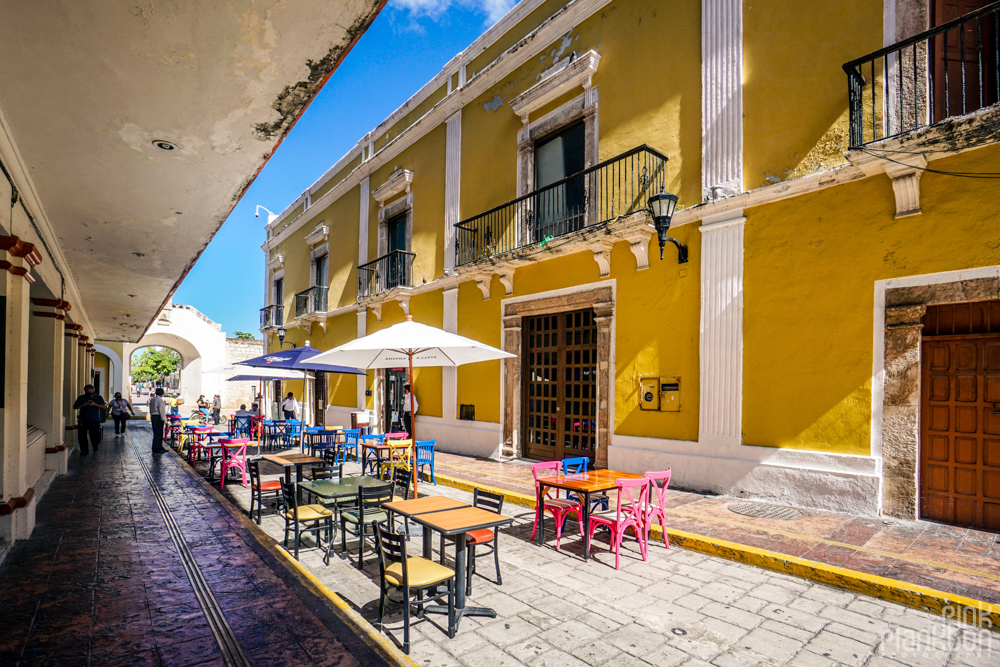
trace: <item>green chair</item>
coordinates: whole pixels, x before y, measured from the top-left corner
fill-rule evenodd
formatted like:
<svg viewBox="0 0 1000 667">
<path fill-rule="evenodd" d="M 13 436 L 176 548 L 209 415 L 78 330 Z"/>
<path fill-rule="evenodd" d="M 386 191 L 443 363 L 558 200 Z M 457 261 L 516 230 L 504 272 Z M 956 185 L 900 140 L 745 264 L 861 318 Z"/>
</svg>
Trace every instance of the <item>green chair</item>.
<svg viewBox="0 0 1000 667">
<path fill-rule="evenodd" d="M 391 502 L 393 495 L 393 484 L 386 484 L 358 488 L 357 507 L 340 513 L 342 551 L 347 554 L 346 539 L 349 525 L 351 534 L 358 536 L 358 569 L 363 569 L 364 562 L 363 557 L 366 535 L 374 535 L 373 524 L 380 524 L 388 522 L 388 516 L 381 506 L 385 503 Z"/>
</svg>

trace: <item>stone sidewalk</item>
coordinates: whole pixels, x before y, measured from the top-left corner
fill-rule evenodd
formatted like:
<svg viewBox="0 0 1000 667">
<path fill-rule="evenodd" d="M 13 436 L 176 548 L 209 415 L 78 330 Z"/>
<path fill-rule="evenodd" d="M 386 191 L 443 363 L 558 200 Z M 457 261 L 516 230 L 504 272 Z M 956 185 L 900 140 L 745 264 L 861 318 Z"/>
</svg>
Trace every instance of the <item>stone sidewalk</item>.
<svg viewBox="0 0 1000 667">
<path fill-rule="evenodd" d="M 997 533 L 921 521 L 909 521 L 800 509 L 793 509 L 799 516 L 787 519 L 773 519 L 743 516 L 727 509 L 748 499 L 671 491 L 668 525 L 670 529 L 756 548 L 909 583 L 994 604 L 1000 603 L 1000 538 Z M 483 485 L 533 496 L 534 490 L 530 464 L 520 461 L 500 462 L 436 453 L 437 474 L 476 485 Z"/>
<path fill-rule="evenodd" d="M 36 529 L 30 539 L 16 542 L 0 570 L 0 665 L 10 666 L 225 665 L 205 604 L 185 566 L 185 556 L 211 591 L 211 602 L 223 614 L 230 633 L 251 665 L 385 665 L 386 657 L 371 648 L 358 633 L 362 628 L 346 625 L 323 601 L 304 588 L 225 506 L 221 505 L 173 454 L 152 456 L 150 427 L 140 422 L 131 424 L 127 437 L 114 437 L 109 423 L 100 450 L 82 458 L 74 451 L 67 474 L 56 478 L 38 506 Z M 158 498 L 163 502 L 179 531 L 182 547 L 175 542 Z"/>
<path fill-rule="evenodd" d="M 584 562 L 577 526 L 568 524 L 562 552 L 556 552 L 551 535 L 542 547 L 528 541 L 534 511 L 508 503 L 504 513 L 517 521 L 500 536 L 503 586 L 494 585 L 492 558 L 482 558 L 469 604 L 495 608 L 497 619 L 464 618 L 455 639 L 448 639 L 437 616 L 414 621 L 411 657 L 418 665 L 485 667 L 529 664 L 536 667 L 717 665 L 862 665 L 866 667 L 899 667 L 903 665 L 1000 665 L 1000 635 L 912 609 L 675 547 L 667 550 L 661 541 L 651 545 L 647 563 L 642 561 L 634 540 L 627 540 L 622 555 L 622 569 L 616 572 L 606 536 L 597 537 L 591 561 Z M 379 594 L 376 558 L 369 548 L 363 571 L 355 568 L 356 556 L 336 555 L 326 567 L 320 550 L 311 544 L 300 554 L 301 563 L 366 618 L 375 621 Z M 225 486 L 224 495 L 237 507 L 246 512 L 250 494 L 236 482 Z M 444 495 L 471 502 L 471 494 L 443 485 L 421 484 L 422 494 Z M 401 612 L 392 606 L 385 631 L 396 641 L 402 641 Z M 262 527 L 278 541 L 282 538 L 284 522 L 272 514 L 263 518 Z M 409 550 L 420 553 L 419 527 L 413 526 Z M 279 468 L 265 463 L 266 476 L 278 477 Z M 207 473 L 206 463 L 196 464 L 199 474 Z M 357 465 L 347 464 L 347 473 L 358 473 Z"/>
</svg>

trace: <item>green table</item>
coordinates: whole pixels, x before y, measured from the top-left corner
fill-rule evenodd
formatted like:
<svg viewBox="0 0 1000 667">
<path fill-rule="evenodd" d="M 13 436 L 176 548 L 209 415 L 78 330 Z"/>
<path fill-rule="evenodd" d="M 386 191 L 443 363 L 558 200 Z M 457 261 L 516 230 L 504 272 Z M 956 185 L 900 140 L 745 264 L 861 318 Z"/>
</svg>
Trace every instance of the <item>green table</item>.
<svg viewBox="0 0 1000 667">
<path fill-rule="evenodd" d="M 344 498 L 353 498 L 357 496 L 359 488 L 364 487 L 389 484 L 373 477 L 364 476 L 360 477 L 347 477 L 338 482 L 330 480 L 302 481 L 298 483 L 299 488 L 324 500 L 338 500 Z"/>
</svg>

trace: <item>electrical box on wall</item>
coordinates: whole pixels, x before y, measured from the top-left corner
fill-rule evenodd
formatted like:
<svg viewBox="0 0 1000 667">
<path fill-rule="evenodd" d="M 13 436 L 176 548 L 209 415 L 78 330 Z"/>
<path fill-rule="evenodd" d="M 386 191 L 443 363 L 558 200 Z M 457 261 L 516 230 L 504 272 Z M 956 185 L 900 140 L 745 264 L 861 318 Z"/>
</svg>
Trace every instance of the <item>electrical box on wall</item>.
<svg viewBox="0 0 1000 667">
<path fill-rule="evenodd" d="M 642 378 L 640 381 L 640 406 L 642 410 L 651 410 L 655 411 L 660 409 L 659 378 L 654 376 L 653 378 Z"/>
<path fill-rule="evenodd" d="M 659 378 L 659 410 L 669 412 L 679 412 L 681 407 L 680 394 L 680 382 L 681 378 L 677 376 L 666 376 Z"/>
</svg>

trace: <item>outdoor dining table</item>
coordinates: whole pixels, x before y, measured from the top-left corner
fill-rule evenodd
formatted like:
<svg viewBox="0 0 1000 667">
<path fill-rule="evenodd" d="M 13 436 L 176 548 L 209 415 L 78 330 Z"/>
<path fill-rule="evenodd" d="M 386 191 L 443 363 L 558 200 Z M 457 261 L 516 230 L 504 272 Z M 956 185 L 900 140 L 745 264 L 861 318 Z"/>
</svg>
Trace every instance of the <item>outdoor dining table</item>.
<svg viewBox="0 0 1000 667">
<path fill-rule="evenodd" d="M 432 560 L 432 531 L 454 538 L 455 549 L 456 596 L 455 600 L 456 612 L 454 624 L 450 631 L 457 631 L 460 620 L 465 615 L 496 618 L 496 611 L 488 607 L 466 607 L 466 557 L 467 551 L 466 534 L 471 531 L 489 528 L 494 529 L 513 523 L 512 519 L 496 513 L 470 506 L 459 501 L 437 497 L 426 497 L 383 504 L 383 508 L 409 518 L 423 527 L 423 557 Z M 446 605 L 428 605 L 424 611 L 428 613 L 449 613 Z M 452 509 L 432 509 L 438 506 L 442 507 L 450 502 L 465 506 Z"/>
<path fill-rule="evenodd" d="M 608 491 L 616 488 L 615 479 L 642 479 L 643 475 L 603 469 L 583 473 L 554 475 L 549 477 L 538 477 L 537 482 L 537 507 L 539 524 L 536 538 L 539 545 L 544 544 L 544 530 L 545 510 L 544 505 L 545 487 L 555 488 L 573 492 L 582 497 L 582 520 L 584 531 L 584 560 L 589 560 L 590 540 L 589 522 L 590 510 L 590 498 L 592 494 Z"/>
<path fill-rule="evenodd" d="M 296 472 L 296 481 L 301 483 L 302 477 L 302 466 L 309 464 L 322 464 L 323 460 L 316 457 L 303 454 L 293 453 L 265 455 L 263 458 L 284 468 L 285 483 L 290 485 L 292 483 L 291 478 L 291 468 L 295 466 Z"/>
<path fill-rule="evenodd" d="M 385 443 L 361 442 L 361 449 L 362 471 L 365 472 L 365 463 L 366 459 L 365 450 L 372 450 L 376 455 L 371 467 L 372 472 L 381 478 L 383 466 L 386 464 L 391 463 L 393 451 L 400 450 L 406 450 L 407 456 L 411 446 L 407 440 L 407 444 L 403 445 L 390 441 Z"/>
</svg>

